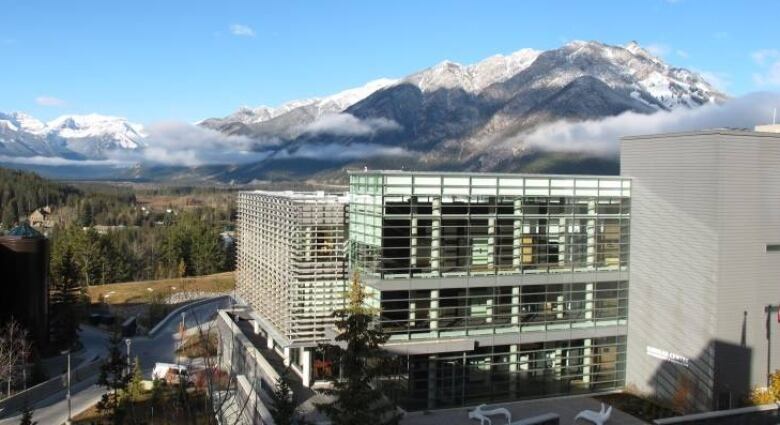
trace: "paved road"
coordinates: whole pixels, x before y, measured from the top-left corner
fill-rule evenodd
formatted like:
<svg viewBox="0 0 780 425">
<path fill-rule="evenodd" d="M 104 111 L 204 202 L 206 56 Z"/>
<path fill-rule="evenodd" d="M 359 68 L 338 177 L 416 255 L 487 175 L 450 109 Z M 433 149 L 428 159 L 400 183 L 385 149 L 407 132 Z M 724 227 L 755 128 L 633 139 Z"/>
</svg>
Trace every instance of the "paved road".
<svg viewBox="0 0 780 425">
<path fill-rule="evenodd" d="M 175 350 L 178 346 L 178 332 L 181 321 L 181 317 L 171 317 L 153 338 L 143 337 L 136 337 L 131 344 L 131 358 L 137 355 L 140 359 L 145 377 L 150 377 L 155 362 L 164 362 L 171 363 L 176 361 Z M 65 390 L 34 404 L 34 420 L 43 425 L 55 425 L 64 423 L 67 419 L 67 403 L 65 399 Z M 104 392 L 103 388 L 96 385 L 96 376 L 72 387 L 72 408 L 74 415 L 97 403 Z M 230 307 L 231 299 L 224 297 L 185 310 L 185 324 L 188 329 L 205 323 L 211 319 L 218 309 Z M 91 354 L 105 351 L 99 351 L 96 347 L 98 342 L 105 344 L 106 338 L 90 330 L 83 336 L 89 340 L 89 344 L 85 344 Z M 0 425 L 19 424 L 20 414 L 0 420 Z"/>
</svg>

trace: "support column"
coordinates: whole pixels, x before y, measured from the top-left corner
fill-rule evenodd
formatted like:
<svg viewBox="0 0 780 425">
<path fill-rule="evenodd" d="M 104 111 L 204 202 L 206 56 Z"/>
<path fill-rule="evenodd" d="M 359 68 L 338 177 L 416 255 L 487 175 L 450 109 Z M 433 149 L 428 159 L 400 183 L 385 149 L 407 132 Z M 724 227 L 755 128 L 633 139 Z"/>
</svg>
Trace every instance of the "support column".
<svg viewBox="0 0 780 425">
<path fill-rule="evenodd" d="M 251 323 L 253 327 L 253 331 L 255 335 L 258 335 L 261 331 L 258 321 L 253 319 L 254 320 L 250 320 L 250 324 Z"/>
<path fill-rule="evenodd" d="M 520 287 L 514 286 L 511 290 L 511 304 L 512 302 L 511 311 L 511 324 L 519 326 L 520 322 Z"/>
<path fill-rule="evenodd" d="M 267 332 L 266 331 L 266 335 L 267 349 L 272 350 L 274 347 L 274 342 L 273 340 Z"/>
<path fill-rule="evenodd" d="M 409 328 L 414 328 L 416 319 L 416 301 L 409 300 L 408 311 L 408 316 Z M 414 291 L 410 291 L 410 299 L 413 295 Z"/>
<path fill-rule="evenodd" d="M 436 407 L 436 399 L 438 382 L 437 381 L 437 355 L 430 355 L 428 361 L 428 377 L 427 381 L 428 387 L 427 401 L 427 405 L 428 409 L 432 409 Z"/>
<path fill-rule="evenodd" d="M 418 221 L 417 217 L 412 217 L 410 224 L 411 231 L 410 246 L 410 268 L 414 270 L 417 266 L 417 257 L 418 253 L 417 249 Z"/>
<path fill-rule="evenodd" d="M 493 308 L 493 302 L 494 298 L 489 298 L 486 303 L 486 323 L 492 323 L 493 313 L 494 309 Z"/>
<path fill-rule="evenodd" d="M 566 235 L 568 234 L 568 230 L 566 226 L 566 217 L 561 217 L 558 221 L 558 263 L 559 267 L 564 268 L 568 256 L 570 265 L 569 268 L 571 268 L 573 264 L 571 260 L 571 253 L 566 253 Z"/>
<path fill-rule="evenodd" d="M 302 385 L 307 388 L 311 386 L 312 374 L 312 360 L 311 351 L 301 348 L 302 376 Z"/>
<path fill-rule="evenodd" d="M 584 340 L 583 359 L 583 377 L 582 379 L 584 383 L 591 383 L 591 375 L 590 377 L 592 360 L 591 358 L 592 350 L 591 345 L 593 341 L 589 338 Z"/>
<path fill-rule="evenodd" d="M 591 199 L 588 203 L 588 216 L 586 234 L 587 232 L 587 258 L 586 267 L 589 269 L 595 269 L 596 261 L 596 239 L 595 235 L 596 229 L 596 201 Z"/>
<path fill-rule="evenodd" d="M 522 234 L 523 236 L 522 227 L 522 203 L 521 199 L 515 199 L 514 204 L 513 240 L 513 268 L 518 271 L 521 269 L 522 261 Z"/>
<path fill-rule="evenodd" d="M 594 285 L 595 284 L 591 283 L 586 284 L 585 303 L 585 321 L 592 321 L 594 317 L 593 311 L 594 303 Z"/>
<path fill-rule="evenodd" d="M 283 348 L 283 353 L 284 365 L 288 368 L 291 364 L 291 349 L 289 346 Z"/>
<path fill-rule="evenodd" d="M 431 271 L 433 275 L 439 275 L 440 269 L 440 249 L 441 227 L 441 198 L 433 198 L 432 205 L 432 218 L 431 241 Z"/>
<path fill-rule="evenodd" d="M 496 223 L 496 218 L 492 217 L 488 219 L 488 251 L 487 249 L 488 257 L 488 270 L 492 271 L 496 268 L 494 267 L 495 261 L 495 235 L 496 231 L 495 227 Z"/>
<path fill-rule="evenodd" d="M 430 290 L 430 308 L 429 312 L 430 324 L 430 329 L 434 335 L 438 336 L 438 326 L 439 310 L 438 312 L 439 304 L 439 290 Z"/>
<path fill-rule="evenodd" d="M 509 348 L 510 348 L 509 361 L 509 369 L 510 373 L 509 378 L 510 393 L 510 397 L 514 397 L 516 396 L 518 372 L 518 353 L 518 345 L 512 343 Z"/>
</svg>

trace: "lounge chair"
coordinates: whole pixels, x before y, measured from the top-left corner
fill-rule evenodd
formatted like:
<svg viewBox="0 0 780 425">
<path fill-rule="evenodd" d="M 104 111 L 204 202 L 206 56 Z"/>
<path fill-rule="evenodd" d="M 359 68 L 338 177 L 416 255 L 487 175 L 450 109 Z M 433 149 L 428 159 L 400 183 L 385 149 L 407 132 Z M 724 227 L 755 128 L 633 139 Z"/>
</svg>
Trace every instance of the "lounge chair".
<svg viewBox="0 0 780 425">
<path fill-rule="evenodd" d="M 480 421 L 481 425 L 485 425 L 486 422 L 488 425 L 492 425 L 492 420 L 487 416 L 496 415 L 504 415 L 507 424 L 511 423 L 511 414 L 508 409 L 504 408 L 498 408 L 486 410 L 486 404 L 481 404 L 472 411 L 471 410 L 468 414 L 469 419 L 476 419 Z"/>
<path fill-rule="evenodd" d="M 606 407 L 603 402 L 601 405 L 601 410 L 598 412 L 590 410 L 586 410 L 582 411 L 576 416 L 574 420 L 575 422 L 580 419 L 586 420 L 596 425 L 602 425 L 606 424 L 609 420 L 611 415 L 612 406 Z"/>
</svg>

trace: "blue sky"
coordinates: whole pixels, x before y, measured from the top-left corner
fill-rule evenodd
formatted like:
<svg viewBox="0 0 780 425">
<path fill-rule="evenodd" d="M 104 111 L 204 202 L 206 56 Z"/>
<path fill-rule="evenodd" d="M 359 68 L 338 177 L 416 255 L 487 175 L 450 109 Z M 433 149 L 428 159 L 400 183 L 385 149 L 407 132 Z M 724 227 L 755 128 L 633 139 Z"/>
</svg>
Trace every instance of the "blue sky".
<svg viewBox="0 0 780 425">
<path fill-rule="evenodd" d="M 65 113 L 97 113 L 119 115 L 144 124 L 162 120 L 195 120 L 228 114 L 241 105 L 276 105 L 291 99 L 327 95 L 381 77 L 398 77 L 447 59 L 469 64 L 496 53 L 507 53 L 523 48 L 550 49 L 574 39 L 593 40 L 622 45 L 634 39 L 674 64 L 711 75 L 730 95 L 780 88 L 780 25 L 780 1 L 633 0 L 629 1 L 330 1 L 198 1 L 194 0 L 72 1 L 3 0 L 0 15 L 0 76 L 4 85 L 0 99 L 0 112 L 24 111 L 46 120 Z"/>
</svg>

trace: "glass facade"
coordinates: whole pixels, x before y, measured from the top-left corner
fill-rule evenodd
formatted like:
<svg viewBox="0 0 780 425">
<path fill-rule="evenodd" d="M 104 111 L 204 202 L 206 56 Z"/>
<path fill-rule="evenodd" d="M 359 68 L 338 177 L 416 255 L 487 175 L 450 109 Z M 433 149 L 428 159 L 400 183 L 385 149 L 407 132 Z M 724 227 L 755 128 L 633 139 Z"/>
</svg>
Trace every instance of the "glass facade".
<svg viewBox="0 0 780 425">
<path fill-rule="evenodd" d="M 605 337 L 479 347 L 473 351 L 411 356 L 407 357 L 408 383 L 408 393 L 399 395 L 399 400 L 408 410 L 419 410 L 434 407 L 466 405 L 559 395 L 579 394 L 612 389 L 622 386 L 625 379 L 625 336 Z"/>
<path fill-rule="evenodd" d="M 377 290 L 371 287 L 367 288 L 374 310 L 379 312 L 379 322 L 383 330 L 390 334 L 390 341 L 499 334 L 515 332 L 530 332 L 584 329 L 600 326 L 626 325 L 628 300 L 628 281 L 608 281 L 606 282 L 543 284 L 511 286 L 447 288 L 431 290 Z"/>
<path fill-rule="evenodd" d="M 498 274 L 562 273 L 583 271 L 627 269 L 630 201 L 630 181 L 626 179 L 589 177 L 583 178 L 477 174 L 469 175 L 393 173 L 353 173 L 350 177 L 350 233 L 353 266 L 368 275 L 384 279 L 408 277 L 475 276 Z"/>
<path fill-rule="evenodd" d="M 424 344 L 474 339 L 473 351 L 428 350 L 426 355 L 414 350 L 404 357 L 402 374 L 409 384 L 399 399 L 406 408 L 416 410 L 619 388 L 624 385 L 629 250 L 630 180 L 618 177 L 517 175 L 504 174 L 378 171 L 350 173 L 349 249 L 351 270 L 360 271 L 382 329 L 390 334 L 390 344 Z"/>
</svg>

